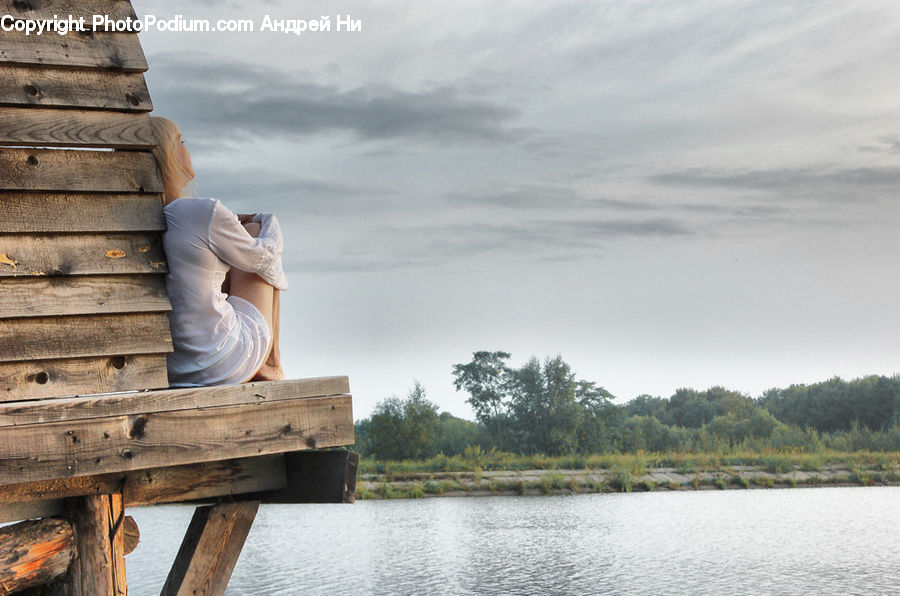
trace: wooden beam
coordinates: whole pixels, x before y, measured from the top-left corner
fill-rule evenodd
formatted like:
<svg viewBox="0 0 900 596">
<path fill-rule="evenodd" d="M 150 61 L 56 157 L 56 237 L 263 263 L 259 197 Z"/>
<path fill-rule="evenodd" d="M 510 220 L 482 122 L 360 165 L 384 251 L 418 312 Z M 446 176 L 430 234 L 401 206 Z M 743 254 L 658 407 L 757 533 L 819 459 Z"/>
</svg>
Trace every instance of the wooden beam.
<svg viewBox="0 0 900 596">
<path fill-rule="evenodd" d="M 162 274 L 168 271 L 159 233 L 126 234 L 24 234 L 0 235 L 0 277 L 57 276 L 111 274 Z"/>
<path fill-rule="evenodd" d="M 259 507 L 258 501 L 221 504 L 197 508 L 161 593 L 162 596 L 184 596 L 198 594 L 216 596 L 223 595 Z"/>
<path fill-rule="evenodd" d="M 135 470 L 308 449 L 353 444 L 352 396 L 340 396 L 163 412 L 6 427 L 0 428 L 0 485 Z"/>
<path fill-rule="evenodd" d="M 201 463 L 120 473 L 56 479 L 52 480 L 0 486 L 0 523 L 35 517 L 45 517 L 63 512 L 63 499 L 94 494 L 105 494 L 121 490 L 127 508 L 139 506 L 234 497 L 239 495 L 264 493 L 283 489 L 286 485 L 284 457 L 281 453 L 263 456 Z"/>
<path fill-rule="evenodd" d="M 146 412 L 168 412 L 181 410 L 202 409 L 245 404 L 261 404 L 315 397 L 344 395 L 349 393 L 349 379 L 345 376 L 337 376 L 219 386 L 162 390 L 136 394 L 132 393 L 82 397 L 0 404 L 0 427 L 121 416 L 141 415 Z"/>
<path fill-rule="evenodd" d="M 136 15 L 129 0 L 0 0 L 0 13 L 10 15 L 17 19 L 51 19 L 58 15 L 63 18 L 71 14 L 76 18 L 84 17 L 87 25 L 91 23 L 93 14 L 108 15 L 110 19 L 121 20 L 128 18 L 135 19 Z"/>
<path fill-rule="evenodd" d="M 116 192 L 162 193 L 163 189 L 154 157 L 151 153 L 138 151 L 101 151 L 12 148 L 0 148 L 0 169 L 4 174 L 0 179 L 0 190 L 20 190 Z"/>
<path fill-rule="evenodd" d="M 65 520 L 49 518 L 40 520 L 27 521 L 17 524 L 0 528 L 0 593 L 8 594 L 49 583 L 65 575 L 75 552 L 73 527 Z"/>
<path fill-rule="evenodd" d="M 73 564 L 66 582 L 73 593 L 79 595 L 98 595 L 125 596 L 127 592 L 125 577 L 124 544 L 124 509 L 121 493 L 110 495 L 95 495 L 74 499 L 68 508 L 71 523 L 74 529 L 77 557 Z"/>
<path fill-rule="evenodd" d="M 162 353 L 172 351 L 171 337 L 166 313 L 132 313 L 112 315 L 92 315 L 65 317 L 45 317 L 29 319 L 0 319 L 0 337 L 4 338 L 4 349 L 0 354 L 0 361 L 9 362 L 56 358 L 118 355 L 122 353 Z"/>
<path fill-rule="evenodd" d="M 65 359 L 33 360 L 22 362 L 0 363 L 0 402 L 11 402 L 61 396 L 68 396 L 169 387 L 165 353 L 154 354 L 137 354 Z"/>
<path fill-rule="evenodd" d="M 0 110 L 0 145 L 22 146 L 69 147 L 83 147 L 129 149 L 146 149 L 156 145 L 156 138 L 150 125 L 149 116 L 144 113 L 125 113 L 93 110 L 6 107 Z"/>
<path fill-rule="evenodd" d="M 57 68 L 36 68 L 0 64 L 0 79 L 7 83 L 0 88 L 0 105 L 17 106 L 70 107 L 140 112 L 152 111 L 152 104 L 143 74 L 90 70 L 76 71 Z"/>
<path fill-rule="evenodd" d="M 286 488 L 258 497 L 265 503 L 353 503 L 355 499 L 356 483 L 359 455 L 355 452 L 343 450 L 331 450 L 327 451 L 306 451 L 285 453 Z"/>
<path fill-rule="evenodd" d="M 4 216 L 0 221 L 0 233 L 104 232 L 161 232 L 166 230 L 166 222 L 163 213 L 162 195 L 156 194 L 59 193 L 11 192 L 0 192 L 0 211 Z M 65 217 L 60 217 L 60 213 L 65 213 Z"/>
<path fill-rule="evenodd" d="M 56 277 L 0 278 L 0 302 L 3 306 L 0 318 L 17 318 L 93 314 L 109 314 L 143 312 L 163 312 L 171 310 L 171 304 L 168 298 L 164 275 L 101 275 L 93 276 L 62 278 Z"/>
<path fill-rule="evenodd" d="M 36 66 L 52 66 L 76 68 L 98 68 L 129 72 L 145 72 L 148 66 L 137 35 L 126 33 L 102 33 L 98 32 L 88 35 L 74 32 L 63 36 L 57 34 L 36 36 L 0 30 L 0 63 Z"/>
</svg>

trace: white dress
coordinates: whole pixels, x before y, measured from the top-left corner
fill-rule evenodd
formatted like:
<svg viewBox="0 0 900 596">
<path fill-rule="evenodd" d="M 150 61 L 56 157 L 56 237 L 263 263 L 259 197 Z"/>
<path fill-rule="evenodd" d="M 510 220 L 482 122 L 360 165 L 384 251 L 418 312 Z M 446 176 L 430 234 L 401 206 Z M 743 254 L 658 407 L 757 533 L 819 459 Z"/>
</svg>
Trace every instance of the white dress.
<svg viewBox="0 0 900 596">
<path fill-rule="evenodd" d="M 169 315 L 174 351 L 166 356 L 170 385 L 177 387 L 216 385 L 245 382 L 260 368 L 271 346 L 271 334 L 262 313 L 248 301 L 224 294 L 220 288 L 230 267 L 257 274 L 280 291 L 288 288 L 282 265 L 283 238 L 278 220 L 272 214 L 259 214 L 252 220 L 261 224 L 259 238 L 251 237 L 235 215 L 217 199 L 183 198 L 171 202 L 164 209 L 167 225 L 163 240 L 169 270 L 166 283 L 173 310 Z"/>
</svg>

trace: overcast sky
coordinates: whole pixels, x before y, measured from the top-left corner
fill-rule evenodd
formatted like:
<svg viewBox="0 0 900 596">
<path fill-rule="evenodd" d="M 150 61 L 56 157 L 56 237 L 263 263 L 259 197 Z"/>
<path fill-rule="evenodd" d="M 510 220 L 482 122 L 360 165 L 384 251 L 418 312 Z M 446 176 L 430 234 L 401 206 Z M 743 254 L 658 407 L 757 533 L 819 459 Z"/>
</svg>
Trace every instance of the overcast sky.
<svg viewBox="0 0 900 596">
<path fill-rule="evenodd" d="M 254 33 L 141 32 L 155 113 L 178 121 L 195 162 L 197 195 L 217 197 L 237 212 L 276 212 L 286 232 L 285 262 L 291 287 L 283 296 L 283 348 L 289 377 L 349 374 L 356 418 L 368 416 L 379 399 L 405 394 L 417 378 L 441 409 L 471 419 L 465 396 L 452 388 L 451 365 L 469 361 L 475 350 L 509 350 L 514 365 L 560 353 L 579 376 L 607 388 L 623 402 L 644 393 L 668 397 L 678 388 L 721 385 L 756 396 L 769 387 L 900 371 L 900 4 L 896 0 L 715 2 L 529 1 L 196 2 L 176 11 L 166 1 L 133 0 L 139 16 L 252 19 Z M 300 19 L 331 15 L 332 31 L 292 35 L 258 30 L 265 16 Z M 334 31 L 339 14 L 362 20 L 360 32 Z"/>
</svg>

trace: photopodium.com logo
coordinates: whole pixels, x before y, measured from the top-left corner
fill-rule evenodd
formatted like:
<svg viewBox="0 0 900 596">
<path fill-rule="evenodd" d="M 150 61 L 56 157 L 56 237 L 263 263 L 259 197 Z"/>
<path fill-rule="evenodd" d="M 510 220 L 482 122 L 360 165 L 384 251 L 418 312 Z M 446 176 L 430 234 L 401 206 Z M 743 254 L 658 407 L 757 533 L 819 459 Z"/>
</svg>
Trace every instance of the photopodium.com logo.
<svg viewBox="0 0 900 596">
<path fill-rule="evenodd" d="M 71 15 L 61 18 L 56 15 L 51 19 L 21 19 L 8 14 L 0 17 L 0 29 L 7 32 L 23 32 L 27 35 L 42 35 L 46 33 L 65 35 L 72 31 L 79 32 L 92 31 L 137 33 L 144 31 L 175 32 L 278 32 L 298 35 L 309 32 L 362 32 L 362 20 L 353 18 L 349 15 L 337 15 L 332 22 L 332 17 L 326 16 L 310 19 L 294 19 L 276 18 L 266 15 L 258 22 L 253 19 L 187 19 L 180 15 L 164 19 L 149 14 L 139 18 L 112 19 L 107 15 L 93 15 L 89 23 L 87 17 L 75 17 Z"/>
</svg>

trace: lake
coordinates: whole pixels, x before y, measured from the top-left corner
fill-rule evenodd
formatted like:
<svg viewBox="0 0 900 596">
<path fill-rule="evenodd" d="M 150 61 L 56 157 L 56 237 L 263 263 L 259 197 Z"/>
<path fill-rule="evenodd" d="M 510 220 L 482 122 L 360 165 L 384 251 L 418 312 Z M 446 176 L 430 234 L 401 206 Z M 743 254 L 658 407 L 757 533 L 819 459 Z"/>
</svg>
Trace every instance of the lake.
<svg viewBox="0 0 900 596">
<path fill-rule="evenodd" d="M 531 497 L 485 497 L 366 501 L 350 505 L 262 505 L 229 585 L 228 595 L 359 594 L 722 594 L 871 594 L 896 592 L 900 586 L 900 487 L 831 487 L 763 490 L 690 491 Z M 141 530 L 141 545 L 126 559 L 130 595 L 158 595 L 193 510 L 187 506 L 162 506 L 130 510 Z"/>
</svg>

